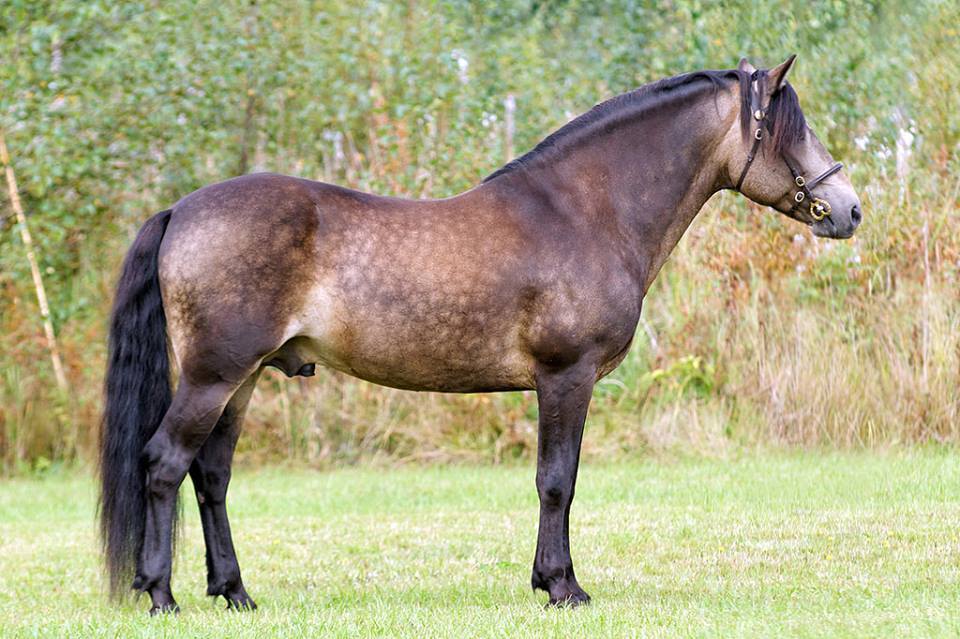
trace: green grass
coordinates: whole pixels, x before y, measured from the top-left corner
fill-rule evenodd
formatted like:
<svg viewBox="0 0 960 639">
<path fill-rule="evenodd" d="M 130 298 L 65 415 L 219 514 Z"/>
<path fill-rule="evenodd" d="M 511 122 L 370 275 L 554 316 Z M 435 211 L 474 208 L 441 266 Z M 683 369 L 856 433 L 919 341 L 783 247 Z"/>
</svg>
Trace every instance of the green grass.
<svg viewBox="0 0 960 639">
<path fill-rule="evenodd" d="M 957 636 L 960 625 L 960 455 L 929 451 L 902 453 L 769 455 L 730 460 L 653 461 L 582 468 L 572 516 L 572 545 L 580 582 L 595 599 L 589 607 L 572 610 L 543 610 L 544 594 L 531 592 L 527 584 L 536 535 L 536 504 L 532 467 L 356 468 L 323 473 L 280 469 L 237 473 L 229 504 L 246 585 L 261 607 L 255 614 L 233 614 L 204 597 L 203 549 L 192 495 L 187 499 L 185 535 L 175 567 L 174 590 L 184 612 L 176 617 L 148 618 L 146 599 L 117 606 L 104 596 L 93 523 L 94 485 L 86 476 L 70 475 L 0 483 L 0 636 L 163 636 L 167 637 L 378 636 Z"/>
</svg>

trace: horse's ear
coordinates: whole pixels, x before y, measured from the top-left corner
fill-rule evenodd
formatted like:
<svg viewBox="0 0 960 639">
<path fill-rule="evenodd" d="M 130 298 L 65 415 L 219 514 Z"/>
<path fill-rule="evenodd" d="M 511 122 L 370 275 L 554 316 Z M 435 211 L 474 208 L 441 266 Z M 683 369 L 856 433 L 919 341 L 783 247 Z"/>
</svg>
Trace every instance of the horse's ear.
<svg viewBox="0 0 960 639">
<path fill-rule="evenodd" d="M 746 57 L 740 59 L 738 66 L 738 70 L 746 73 L 751 74 L 756 71 L 755 67 L 748 61 Z"/>
<path fill-rule="evenodd" d="M 785 86 L 787 76 L 793 65 L 796 58 L 796 54 L 792 54 L 781 64 L 769 70 L 768 75 L 768 92 L 772 95 L 779 91 Z"/>
</svg>

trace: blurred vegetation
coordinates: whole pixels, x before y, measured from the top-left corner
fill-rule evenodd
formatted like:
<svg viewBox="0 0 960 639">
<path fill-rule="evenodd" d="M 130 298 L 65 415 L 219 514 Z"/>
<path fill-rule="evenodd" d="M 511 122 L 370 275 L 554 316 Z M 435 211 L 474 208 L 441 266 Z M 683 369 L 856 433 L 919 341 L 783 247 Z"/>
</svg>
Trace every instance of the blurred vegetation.
<svg viewBox="0 0 960 639">
<path fill-rule="evenodd" d="M 443 197 L 464 190 L 517 154 L 598 101 L 656 79 L 695 69 L 733 67 L 741 55 L 768 66 L 799 52 L 792 80 L 811 124 L 836 158 L 845 162 L 864 202 L 865 221 L 855 241 L 822 242 L 794 223 L 727 192 L 711 200 L 649 294 L 634 348 L 623 365 L 597 387 L 585 444 L 586 455 L 613 456 L 670 448 L 715 454 L 744 445 L 876 445 L 960 439 L 960 336 L 958 195 L 960 178 L 960 4 L 950 1 L 895 2 L 822 0 L 782 2 L 479 1 L 337 2 L 107 2 L 100 0 L 5 1 L 0 8 L 0 117 L 34 235 L 72 388 L 67 398 L 55 391 L 27 262 L 5 194 L 0 205 L 0 468 L 21 470 L 92 459 L 98 424 L 107 314 L 119 262 L 141 222 L 196 188 L 244 172 L 268 170 L 334 182 L 365 190 L 418 197 Z M 535 441 L 536 402 L 532 394 L 453 396 L 402 393 L 324 371 L 311 381 L 266 376 L 255 395 L 241 452 L 249 462 L 289 457 L 319 464 L 383 458 L 407 460 L 501 460 L 529 454 Z M 514 141 L 504 121 L 508 95 L 516 100 Z"/>
</svg>

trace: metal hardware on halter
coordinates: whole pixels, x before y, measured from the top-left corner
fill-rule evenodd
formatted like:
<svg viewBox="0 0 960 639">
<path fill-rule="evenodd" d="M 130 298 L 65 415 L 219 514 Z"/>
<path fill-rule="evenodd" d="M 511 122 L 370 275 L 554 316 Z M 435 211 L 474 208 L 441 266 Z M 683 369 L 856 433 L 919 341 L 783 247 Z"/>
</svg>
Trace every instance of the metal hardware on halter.
<svg viewBox="0 0 960 639">
<path fill-rule="evenodd" d="M 831 214 L 831 206 L 827 201 L 818 198 L 814 198 L 810 206 L 810 213 L 814 220 L 819 221 Z"/>
<path fill-rule="evenodd" d="M 807 181 L 784 156 L 784 160 L 794 177 L 795 183 L 800 190 L 794 194 L 794 209 L 809 198 L 810 203 L 809 214 L 814 221 L 820 221 L 831 214 L 832 210 L 830 204 L 825 200 L 813 196 L 811 191 L 822 181 L 842 169 L 842 163 L 836 163 L 828 169 L 814 178 Z"/>
</svg>

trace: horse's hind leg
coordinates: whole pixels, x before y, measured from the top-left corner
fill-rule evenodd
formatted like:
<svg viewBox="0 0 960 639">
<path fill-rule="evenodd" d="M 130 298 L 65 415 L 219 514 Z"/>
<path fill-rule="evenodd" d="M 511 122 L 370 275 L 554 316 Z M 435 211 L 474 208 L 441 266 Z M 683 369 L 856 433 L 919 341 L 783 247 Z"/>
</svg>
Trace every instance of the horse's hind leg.
<svg viewBox="0 0 960 639">
<path fill-rule="evenodd" d="M 172 403 L 156 432 L 145 447 L 143 457 L 146 470 L 146 517 L 144 538 L 138 569 L 133 586 L 136 590 L 149 592 L 152 602 L 151 614 L 178 610 L 170 586 L 172 555 L 172 532 L 175 514 L 175 503 L 178 489 L 198 451 L 216 424 L 226 404 L 238 388 L 238 384 L 221 380 L 204 383 L 191 382 L 182 377 Z"/>
<path fill-rule="evenodd" d="M 225 505 L 226 494 L 231 475 L 231 465 L 236 444 L 240 434 L 242 423 L 250 397 L 259 375 L 258 370 L 237 391 L 226 406 L 216 426 L 199 451 L 191 466 L 189 471 L 195 490 L 200 512 L 206 549 L 206 560 L 208 575 L 207 595 L 216 597 L 222 595 L 227 601 L 228 607 L 236 609 L 256 609 L 256 604 L 245 591 L 233 543 Z"/>
</svg>

